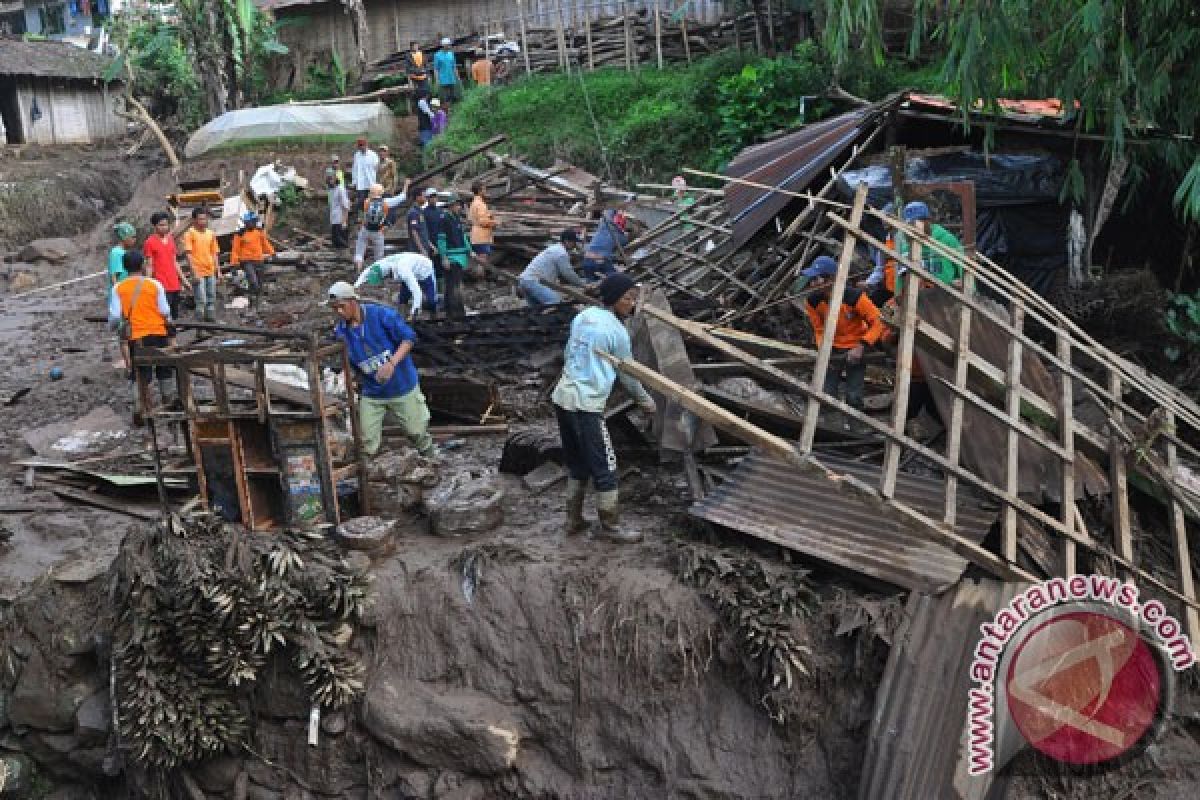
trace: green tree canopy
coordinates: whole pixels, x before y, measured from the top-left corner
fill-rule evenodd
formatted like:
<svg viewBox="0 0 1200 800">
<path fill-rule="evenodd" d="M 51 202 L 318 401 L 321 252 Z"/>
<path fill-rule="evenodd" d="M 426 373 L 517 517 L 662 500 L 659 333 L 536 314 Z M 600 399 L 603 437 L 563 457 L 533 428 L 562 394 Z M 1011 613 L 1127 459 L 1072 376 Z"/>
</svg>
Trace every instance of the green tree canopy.
<svg viewBox="0 0 1200 800">
<path fill-rule="evenodd" d="M 914 0 L 914 23 L 909 50 L 914 55 L 933 44 L 943 62 L 943 79 L 963 110 L 981 102 L 986 111 L 1001 97 L 1058 97 L 1067 109 L 1076 109 L 1077 130 L 1107 136 L 1112 153 L 1124 155 L 1130 138 L 1152 133 L 1173 137 L 1155 150 L 1181 177 L 1175 200 L 1185 219 L 1200 220 L 1200 150 L 1192 140 L 1200 106 L 1200 5 L 1193 0 Z M 881 57 L 882 0 L 826 0 L 825 39 L 839 64 L 866 50 Z"/>
</svg>

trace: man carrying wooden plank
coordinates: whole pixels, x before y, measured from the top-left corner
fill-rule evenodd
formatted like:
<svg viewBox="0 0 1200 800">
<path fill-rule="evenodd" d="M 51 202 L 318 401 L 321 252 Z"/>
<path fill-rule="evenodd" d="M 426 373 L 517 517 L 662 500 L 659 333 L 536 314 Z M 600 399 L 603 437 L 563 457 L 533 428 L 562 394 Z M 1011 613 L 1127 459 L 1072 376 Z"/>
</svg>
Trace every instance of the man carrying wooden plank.
<svg viewBox="0 0 1200 800">
<path fill-rule="evenodd" d="M 638 542 L 642 537 L 640 532 L 620 530 L 616 456 L 605 423 L 603 414 L 615 381 L 619 379 L 644 413 L 651 416 L 656 410 L 655 401 L 637 379 L 615 369 L 601 354 L 628 360 L 632 358 L 630 336 L 620 319 L 633 314 L 639 288 L 628 275 L 617 273 L 605 279 L 598 288 L 603 307 L 588 307 L 574 318 L 565 352 L 564 370 L 552 394 L 568 474 L 566 535 L 570 536 L 585 532 L 589 526 L 582 515 L 588 480 L 594 484 L 601 537 L 620 543 Z"/>
<path fill-rule="evenodd" d="M 833 349 L 823 388 L 824 393 L 836 398 L 844 375 L 846 403 L 853 408 L 862 410 L 866 367 L 864 356 L 866 348 L 874 346 L 885 333 L 885 327 L 878 309 L 862 289 L 846 286 L 838 317 L 833 326 Z M 813 327 L 815 343 L 819 346 L 829 326 L 829 297 L 824 288 L 831 285 L 837 273 L 837 263 L 832 257 L 822 255 L 801 273 L 808 281 L 807 286 L 815 290 L 807 298 L 804 308 Z"/>
</svg>

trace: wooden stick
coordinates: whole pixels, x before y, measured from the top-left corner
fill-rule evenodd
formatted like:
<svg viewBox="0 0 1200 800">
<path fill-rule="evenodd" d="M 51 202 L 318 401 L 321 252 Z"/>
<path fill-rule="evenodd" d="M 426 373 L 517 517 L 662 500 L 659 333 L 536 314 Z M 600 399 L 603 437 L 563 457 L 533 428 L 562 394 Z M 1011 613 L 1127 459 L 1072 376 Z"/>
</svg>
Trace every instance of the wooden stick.
<svg viewBox="0 0 1200 800">
<path fill-rule="evenodd" d="M 63 486 L 51 488 L 52 493 L 60 497 L 113 512 L 125 514 L 139 519 L 150 520 L 159 518 L 159 513 L 134 507 L 125 502 L 110 500 L 90 492 L 80 491 Z"/>
<path fill-rule="evenodd" d="M 1060 463 L 1062 477 L 1061 490 L 1062 494 L 1061 517 L 1064 527 L 1071 529 L 1074 524 L 1078 510 L 1075 504 L 1075 489 L 1073 395 L 1073 379 L 1066 372 L 1060 372 L 1060 407 L 1059 414 L 1060 442 L 1066 456 Z M 1068 577 L 1077 573 L 1077 550 L 1074 540 L 1064 537 L 1063 546 L 1064 574 Z M 1069 337 L 1061 331 L 1057 335 L 1058 355 L 1064 362 L 1069 363 L 1071 358 L 1071 346 Z"/>
<path fill-rule="evenodd" d="M 1196 597 L 1192 571 L 1185 515 L 1182 505 L 1172 496 L 1169 502 L 1170 522 L 1175 546 L 1176 566 L 1179 576 L 1181 592 L 1191 599 Z M 1194 646 L 1200 639 L 1200 616 L 1195 607 L 1188 606 L 1186 610 L 1186 622 L 1188 634 Z M 1177 446 L 1168 438 L 1166 444 L 1166 467 L 1173 473 L 1178 467 Z M 1174 414 L 1168 411 L 1165 418 L 1168 428 L 1173 428 L 1175 423 Z"/>
<path fill-rule="evenodd" d="M 664 64 L 662 45 L 661 13 L 660 10 L 660 0 L 655 0 L 653 12 L 654 14 L 654 27 L 657 61 L 657 66 L 659 70 L 663 70 Z"/>
<path fill-rule="evenodd" d="M 837 324 L 839 319 L 850 266 L 853 259 L 856 242 L 855 236 L 848 227 L 845 234 L 842 253 L 839 260 L 837 272 L 828 300 L 828 311 L 821 341 L 818 350 L 818 356 L 810 382 L 813 391 L 822 390 L 831 359 Z M 814 397 L 810 397 L 806 411 L 804 428 L 800 441 L 800 449 L 806 453 L 811 452 L 820 411 L 820 402 Z M 855 228 L 860 224 L 867 197 L 868 187 L 865 182 L 858 185 L 851 215 L 851 223 Z"/>
<path fill-rule="evenodd" d="M 595 71 L 595 66 L 591 22 L 591 16 L 585 9 L 584 18 L 588 71 Z"/>
<path fill-rule="evenodd" d="M 958 334 L 955 347 L 954 382 L 955 394 L 952 400 L 951 414 L 947 432 L 947 459 L 957 467 L 960 461 L 964 414 L 964 393 L 966 392 L 970 361 L 970 340 L 972 319 L 971 308 L 965 304 L 960 306 Z M 956 521 L 957 507 L 957 477 L 948 471 L 945 475 L 945 501 L 943 519 L 947 524 L 952 524 Z M 964 274 L 964 292 L 970 294 L 974 289 L 974 276 Z"/>
<path fill-rule="evenodd" d="M 1007 431 L 1005 460 L 1006 482 L 1005 488 L 1008 493 L 1015 495 L 1019 492 L 1019 450 L 1020 438 L 1016 427 L 1019 423 L 1021 375 L 1023 362 L 1023 350 L 1020 338 L 1014 337 L 1009 342 L 1006 411 L 1009 426 Z M 1010 505 L 1003 510 L 1003 551 L 1005 559 L 1014 564 L 1017 557 L 1017 513 Z M 1023 329 L 1024 309 L 1020 302 L 1014 300 L 1011 310 L 1013 326 L 1018 330 Z"/>
<path fill-rule="evenodd" d="M 1128 494 L 1128 480 L 1126 463 L 1122 445 L 1117 433 L 1113 431 L 1110 437 L 1111 446 L 1110 455 L 1110 471 L 1113 511 L 1113 528 L 1115 540 L 1115 548 L 1122 558 L 1132 559 L 1133 553 L 1131 527 L 1131 517 Z M 1122 378 L 1117 368 L 1110 368 L 1108 389 L 1113 398 L 1120 398 L 1122 393 Z M 1118 425 L 1123 421 L 1123 416 L 1119 408 L 1114 404 L 1109 409 L 1109 413 Z"/>
<path fill-rule="evenodd" d="M 892 412 L 892 429 L 900 437 L 904 437 L 908 405 L 908 398 L 911 379 L 919 291 L 921 281 L 914 277 L 904 282 L 901 328 L 897 352 L 897 361 Z M 880 493 L 889 498 L 894 496 L 900 459 L 904 448 L 895 441 L 889 439 L 885 445 L 885 452 L 881 477 Z M 919 249 L 913 257 L 920 259 Z"/>
<path fill-rule="evenodd" d="M 517 11 L 519 22 L 522 54 L 527 75 L 532 74 L 527 36 L 525 15 L 523 7 L 523 0 L 517 0 Z"/>
</svg>

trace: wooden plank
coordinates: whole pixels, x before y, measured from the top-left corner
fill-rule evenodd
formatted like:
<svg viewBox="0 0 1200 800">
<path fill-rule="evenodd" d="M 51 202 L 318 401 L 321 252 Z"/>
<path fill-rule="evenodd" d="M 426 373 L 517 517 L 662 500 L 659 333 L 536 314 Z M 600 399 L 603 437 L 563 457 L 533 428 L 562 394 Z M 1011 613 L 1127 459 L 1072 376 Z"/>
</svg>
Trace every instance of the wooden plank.
<svg viewBox="0 0 1200 800">
<path fill-rule="evenodd" d="M 952 401 L 951 415 L 947 428 L 947 460 L 957 468 L 960 462 L 965 404 L 962 392 L 966 390 L 970 359 L 971 308 L 966 305 L 961 305 L 958 330 L 954 353 L 954 383 L 955 395 Z M 955 524 L 957 513 L 957 498 L 958 478 L 951 472 L 945 472 L 945 496 L 943 514 L 943 521 L 949 525 Z M 964 274 L 964 292 L 970 293 L 974 290 L 973 275 Z"/>
<path fill-rule="evenodd" d="M 1174 540 L 1176 568 L 1179 575 L 1181 593 L 1190 598 L 1196 598 L 1184 508 L 1173 495 L 1169 501 L 1170 523 Z M 1193 644 L 1200 642 L 1200 614 L 1194 606 L 1185 608 L 1187 632 Z M 1179 462 L 1176 446 L 1169 438 L 1166 442 L 1166 462 L 1168 470 L 1174 474 Z M 1173 428 L 1175 424 L 1175 415 L 1168 410 L 1165 418 L 1168 428 Z"/>
<path fill-rule="evenodd" d="M 841 308 L 849 271 L 857 241 L 853 231 L 846 229 L 836 276 L 829 297 L 827 322 L 822 340 L 819 344 L 817 359 L 810 382 L 811 389 L 821 392 L 829 366 L 837 323 L 841 313 Z M 800 440 L 800 449 L 806 453 L 811 451 L 821 408 L 821 404 L 815 395 L 810 397 L 805 416 L 805 427 Z M 851 213 L 850 222 L 855 227 L 860 226 L 866 202 L 868 186 L 865 182 L 859 184 Z"/>
<path fill-rule="evenodd" d="M 96 494 L 60 486 L 50 488 L 52 492 L 59 497 L 114 512 L 123 514 L 144 520 L 151 520 L 158 519 L 160 515 L 158 511 L 150 511 L 134 507 L 127 502 L 121 502 L 103 497 Z"/>
<path fill-rule="evenodd" d="M 1120 556 L 1129 561 L 1133 561 L 1133 552 L 1131 526 L 1131 515 L 1129 503 L 1127 466 L 1121 440 L 1114 430 L 1110 435 L 1110 475 L 1112 496 L 1113 514 L 1114 547 Z M 1108 390 L 1113 398 L 1120 398 L 1122 391 L 1122 375 L 1114 366 L 1109 368 Z M 1117 424 L 1123 423 L 1123 415 L 1115 403 L 1109 407 L 1109 413 Z"/>
<path fill-rule="evenodd" d="M 595 67 L 591 21 L 591 15 L 585 11 L 584 16 L 585 33 L 587 57 L 588 71 L 595 71 Z"/>
<path fill-rule="evenodd" d="M 1060 390 L 1059 416 L 1060 422 L 1060 441 L 1065 457 L 1060 465 L 1062 477 L 1062 499 L 1060 516 L 1065 528 L 1072 529 L 1078 512 L 1075 502 L 1074 429 L 1073 414 L 1073 379 L 1065 372 L 1059 372 Z M 1068 577 L 1077 573 L 1077 548 L 1075 542 L 1068 537 L 1063 539 L 1063 556 L 1064 574 Z M 1071 343 L 1068 336 L 1060 331 L 1057 337 L 1057 352 L 1060 359 L 1066 363 L 1071 362 Z"/>
<path fill-rule="evenodd" d="M 900 437 L 904 437 L 911 379 L 917 311 L 917 304 L 921 281 L 913 277 L 904 282 L 901 328 L 897 351 L 897 361 L 892 412 L 892 430 Z M 882 470 L 880 491 L 885 497 L 892 498 L 895 491 L 898 468 L 903 449 L 899 441 L 889 439 L 886 444 Z M 919 260 L 920 254 L 918 249 L 913 258 Z M 920 247 L 918 242 L 913 248 Z"/>
<path fill-rule="evenodd" d="M 661 21 L 660 0 L 655 0 L 653 12 L 654 16 L 654 27 L 655 41 L 657 60 L 657 66 L 660 71 L 664 68 L 664 63 L 662 43 L 662 30 Z"/>
<path fill-rule="evenodd" d="M 523 0 L 517 0 L 517 13 L 519 21 L 519 28 L 521 40 L 521 46 L 525 69 L 527 75 L 532 74 L 530 59 L 525 15 L 523 7 Z M 365 491 L 359 494 L 366 495 Z"/>
<path fill-rule="evenodd" d="M 1005 490 L 1012 496 L 1019 493 L 1019 451 L 1020 437 L 1016 426 L 1020 424 L 1020 402 L 1021 372 L 1023 360 L 1023 348 L 1020 336 L 1010 339 L 1008 352 L 1006 412 L 1009 424 L 1006 436 L 1005 468 L 1006 476 Z M 1011 563 L 1015 563 L 1017 556 L 1017 512 L 1013 507 L 1007 506 L 1002 510 L 1003 524 L 1003 556 Z M 1023 330 L 1024 318 L 1024 309 L 1020 301 L 1014 300 L 1010 309 L 1013 326 L 1019 331 Z"/>
</svg>

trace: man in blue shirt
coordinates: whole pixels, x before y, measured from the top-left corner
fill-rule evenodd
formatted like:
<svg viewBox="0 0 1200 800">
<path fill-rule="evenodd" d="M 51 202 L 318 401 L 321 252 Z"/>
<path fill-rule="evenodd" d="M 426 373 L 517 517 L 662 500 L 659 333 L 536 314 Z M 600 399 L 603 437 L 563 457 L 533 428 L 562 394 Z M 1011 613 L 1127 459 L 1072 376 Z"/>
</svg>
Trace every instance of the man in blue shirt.
<svg viewBox="0 0 1200 800">
<path fill-rule="evenodd" d="M 628 221 L 625 213 L 610 209 L 603 212 L 602 217 L 594 233 L 585 250 L 582 267 L 585 278 L 589 280 L 596 280 L 601 277 L 614 274 L 616 270 L 615 263 L 616 256 L 629 242 L 629 237 L 626 231 Z"/>
<path fill-rule="evenodd" d="M 381 448 L 383 421 L 389 410 L 396 416 L 405 433 L 423 456 L 434 456 L 435 450 L 428 428 L 430 415 L 411 356 L 416 340 L 414 332 L 394 309 L 371 303 L 362 303 L 354 287 L 345 281 L 338 281 L 330 287 L 327 304 L 341 317 L 334 334 L 344 342 L 348 356 L 359 385 L 359 425 L 364 453 L 371 457 Z"/>
<path fill-rule="evenodd" d="M 441 38 L 441 48 L 435 54 L 433 60 L 434 71 L 439 86 L 438 95 L 445 101 L 457 101 L 461 96 L 461 87 L 457 67 L 456 57 L 451 47 L 452 43 L 449 38 Z"/>
<path fill-rule="evenodd" d="M 569 479 L 567 489 L 567 535 L 582 533 L 588 527 L 583 515 L 583 506 L 589 477 L 595 486 L 597 512 L 601 525 L 600 536 L 618 542 L 635 542 L 641 540 L 641 533 L 619 530 L 617 471 L 616 457 L 604 422 L 603 413 L 615 381 L 619 379 L 644 413 L 654 414 L 655 401 L 637 380 L 617 370 L 597 353 L 604 353 L 623 359 L 632 359 L 630 337 L 620 318 L 632 314 L 638 290 L 633 280 L 623 272 L 605 278 L 598 289 L 604 307 L 588 307 L 574 318 L 565 352 L 564 370 L 551 396 L 555 409 Z"/>
</svg>

